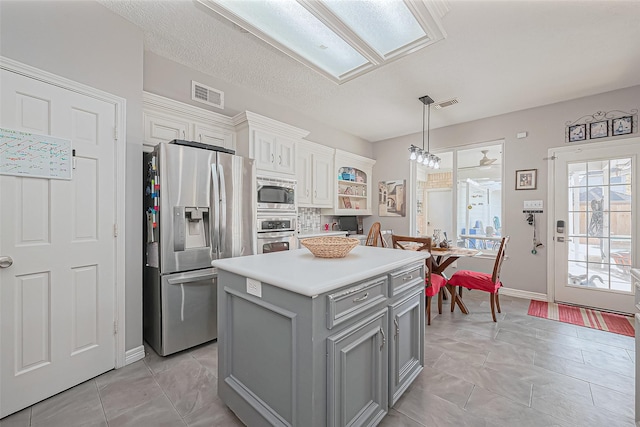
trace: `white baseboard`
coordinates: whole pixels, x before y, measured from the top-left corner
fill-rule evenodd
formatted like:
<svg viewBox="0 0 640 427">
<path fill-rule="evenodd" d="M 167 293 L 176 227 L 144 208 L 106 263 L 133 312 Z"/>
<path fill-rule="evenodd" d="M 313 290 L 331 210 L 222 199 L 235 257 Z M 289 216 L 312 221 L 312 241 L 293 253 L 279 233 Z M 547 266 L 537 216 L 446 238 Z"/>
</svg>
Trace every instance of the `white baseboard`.
<svg viewBox="0 0 640 427">
<path fill-rule="evenodd" d="M 144 359 L 145 355 L 145 350 L 143 345 L 139 345 L 141 346 L 126 351 L 125 354 L 125 366 L 140 360 Z"/>
<path fill-rule="evenodd" d="M 502 295 L 510 296 L 520 298 L 535 300 L 543 301 L 547 301 L 547 295 L 542 293 L 533 292 L 503 287 L 502 287 L 499 292 L 501 296 Z"/>
</svg>

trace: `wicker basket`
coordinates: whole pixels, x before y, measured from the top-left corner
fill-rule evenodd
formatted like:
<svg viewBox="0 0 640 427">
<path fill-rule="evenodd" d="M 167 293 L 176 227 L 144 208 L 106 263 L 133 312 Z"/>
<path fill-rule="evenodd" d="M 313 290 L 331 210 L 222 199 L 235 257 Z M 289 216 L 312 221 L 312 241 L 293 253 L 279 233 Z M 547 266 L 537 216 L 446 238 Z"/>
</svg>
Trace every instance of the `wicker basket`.
<svg viewBox="0 0 640 427">
<path fill-rule="evenodd" d="M 342 237 L 328 236 L 323 237 L 317 237 L 304 239 L 300 241 L 301 244 L 311 251 L 314 256 L 324 258 L 341 258 L 346 256 L 352 249 L 361 243 L 358 239 Z"/>
</svg>

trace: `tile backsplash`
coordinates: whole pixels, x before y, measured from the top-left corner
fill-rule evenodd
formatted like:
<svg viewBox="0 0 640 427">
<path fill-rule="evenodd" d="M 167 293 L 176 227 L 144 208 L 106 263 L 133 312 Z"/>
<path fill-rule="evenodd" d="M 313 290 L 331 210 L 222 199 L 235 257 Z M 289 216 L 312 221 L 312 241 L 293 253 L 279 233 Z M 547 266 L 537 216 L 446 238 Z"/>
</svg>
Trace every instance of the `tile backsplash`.
<svg viewBox="0 0 640 427">
<path fill-rule="evenodd" d="M 319 208 L 313 208 L 300 207 L 298 210 L 297 224 L 298 226 L 298 232 L 303 232 L 316 230 L 320 230 L 323 226 L 322 222 L 321 209 Z"/>
<path fill-rule="evenodd" d="M 331 215 L 322 215 L 320 208 L 315 208 L 299 207 L 297 212 L 297 230 L 299 233 L 320 231 L 324 229 L 325 224 L 327 224 L 329 230 L 339 230 L 339 217 Z M 359 228 L 362 228 L 362 217 L 358 217 Z"/>
</svg>

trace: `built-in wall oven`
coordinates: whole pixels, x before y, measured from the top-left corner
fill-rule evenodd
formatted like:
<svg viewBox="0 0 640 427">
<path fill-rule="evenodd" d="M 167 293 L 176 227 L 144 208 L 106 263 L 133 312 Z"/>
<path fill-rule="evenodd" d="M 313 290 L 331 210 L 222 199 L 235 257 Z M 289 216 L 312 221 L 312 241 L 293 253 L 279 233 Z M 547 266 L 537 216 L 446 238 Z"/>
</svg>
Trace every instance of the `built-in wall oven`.
<svg viewBox="0 0 640 427">
<path fill-rule="evenodd" d="M 257 205 L 258 213 L 265 212 L 286 212 L 296 214 L 296 202 L 295 193 L 296 181 L 283 178 L 263 177 L 257 177 Z"/>
<path fill-rule="evenodd" d="M 297 229 L 296 181 L 292 179 L 277 177 L 260 176 L 256 178 L 257 186 L 257 252 L 260 254 L 297 249 Z"/>
<path fill-rule="evenodd" d="M 269 253 L 297 249 L 296 225 L 297 215 L 281 215 L 275 216 L 266 214 L 266 216 L 258 215 L 257 226 L 257 245 L 258 253 Z"/>
</svg>

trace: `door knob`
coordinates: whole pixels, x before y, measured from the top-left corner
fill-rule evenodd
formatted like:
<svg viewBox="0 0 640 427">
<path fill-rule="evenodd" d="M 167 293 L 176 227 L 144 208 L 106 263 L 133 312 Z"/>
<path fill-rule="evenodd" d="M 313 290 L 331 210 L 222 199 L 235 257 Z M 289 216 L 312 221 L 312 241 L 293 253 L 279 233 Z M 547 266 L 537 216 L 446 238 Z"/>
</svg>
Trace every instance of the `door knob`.
<svg viewBox="0 0 640 427">
<path fill-rule="evenodd" d="M 6 268 L 10 267 L 13 263 L 13 259 L 9 256 L 0 256 L 0 268 Z"/>
</svg>

